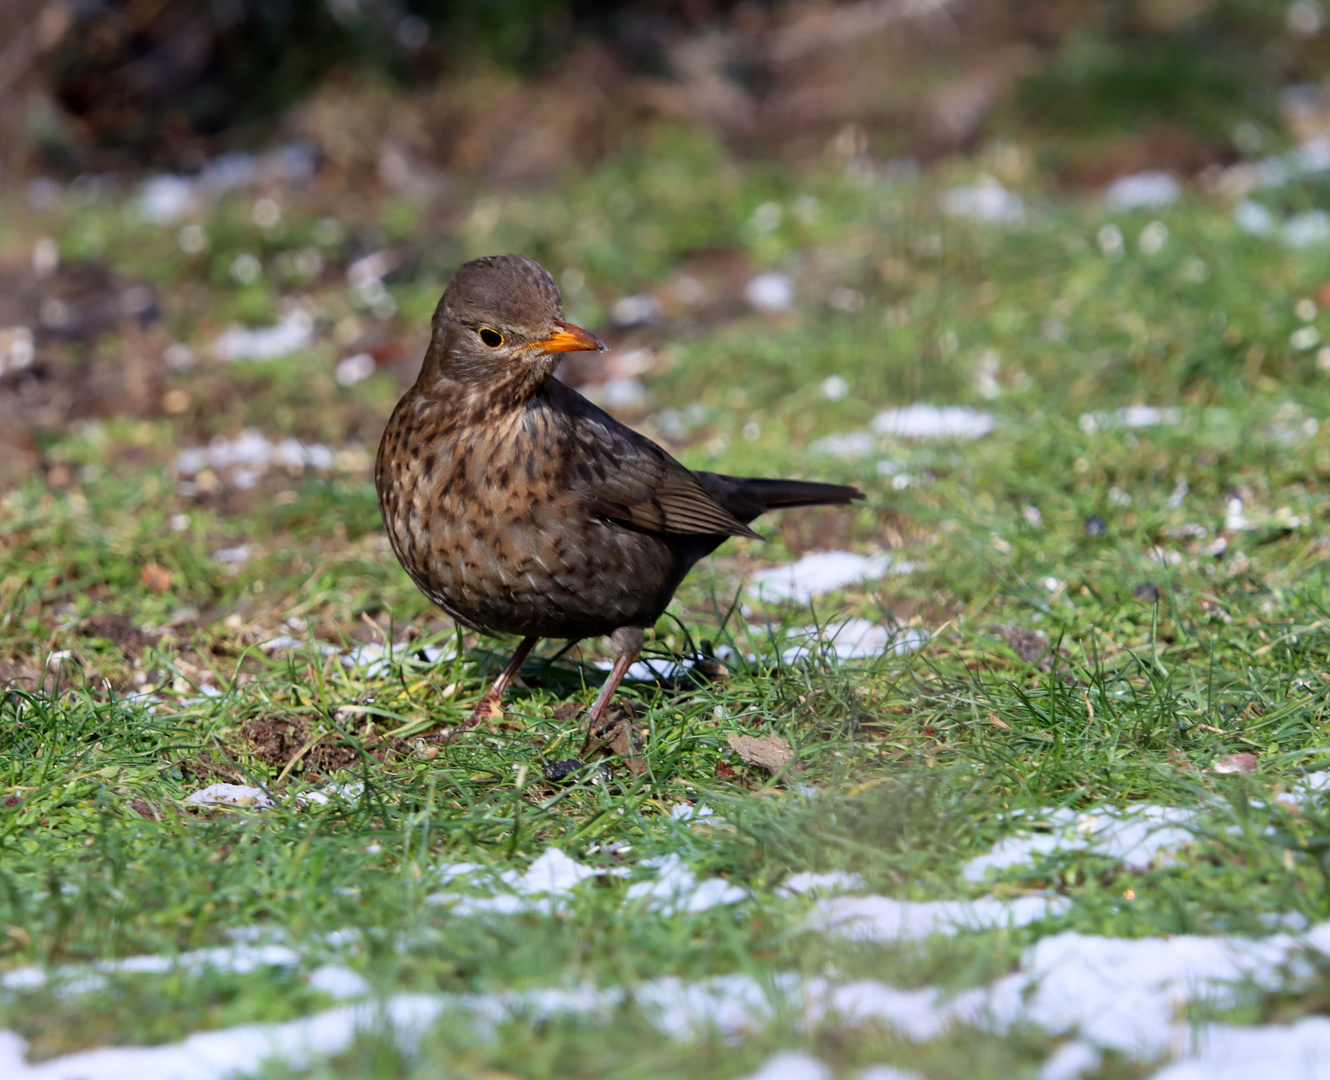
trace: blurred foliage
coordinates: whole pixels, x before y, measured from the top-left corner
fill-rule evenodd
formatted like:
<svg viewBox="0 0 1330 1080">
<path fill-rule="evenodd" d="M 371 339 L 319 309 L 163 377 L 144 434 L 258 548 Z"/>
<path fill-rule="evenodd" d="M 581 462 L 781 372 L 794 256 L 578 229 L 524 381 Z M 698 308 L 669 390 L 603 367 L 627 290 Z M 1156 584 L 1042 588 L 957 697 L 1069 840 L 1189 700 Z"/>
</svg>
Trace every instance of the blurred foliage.
<svg viewBox="0 0 1330 1080">
<path fill-rule="evenodd" d="M 70 27 L 43 68 L 43 79 L 71 122 L 45 131 L 48 161 L 88 145 L 179 161 L 182 142 L 224 134 L 244 141 L 331 76 L 356 74 L 400 87 L 437 85 L 440 79 L 490 69 L 526 78 L 549 74 L 591 41 L 615 64 L 619 82 L 646 75 L 683 88 L 691 118 L 725 127 L 726 95 L 756 109 L 784 83 L 817 93 L 827 76 L 814 47 L 790 63 L 791 35 L 839 20 L 844 29 L 869 16 L 870 3 L 826 2 L 807 7 L 774 0 L 743 4 L 720 0 L 238 0 L 208 4 L 179 0 L 150 4 L 105 0 L 73 6 Z M 931 154 L 953 150 L 927 98 L 941 83 L 961 86 L 998 54 L 1020 54 L 1020 77 L 995 82 L 981 111 L 990 114 L 989 128 L 1026 133 L 1072 144 L 1119 134 L 1180 133 L 1171 164 L 1187 172 L 1234 153 L 1232 131 L 1241 122 L 1265 131 L 1278 128 L 1281 87 L 1318 78 L 1328 58 L 1323 9 L 1308 0 L 1290 5 L 1263 0 L 1048 0 L 1036 4 L 978 0 L 924 16 L 881 21 L 864 41 L 832 50 L 864 86 L 877 86 L 883 62 L 892 65 L 890 83 L 879 92 L 900 97 L 917 122 L 892 113 L 891 126 L 915 132 L 907 152 Z M 704 39 L 724 57 L 702 77 L 696 47 Z M 910 48 L 881 51 L 873 34 L 900 34 Z M 633 100 L 614 100 L 605 107 L 633 110 Z M 859 101 L 862 123 L 876 106 Z M 824 117 L 828 128 L 856 117 Z M 743 131 L 729 129 L 726 136 L 744 142 Z"/>
</svg>

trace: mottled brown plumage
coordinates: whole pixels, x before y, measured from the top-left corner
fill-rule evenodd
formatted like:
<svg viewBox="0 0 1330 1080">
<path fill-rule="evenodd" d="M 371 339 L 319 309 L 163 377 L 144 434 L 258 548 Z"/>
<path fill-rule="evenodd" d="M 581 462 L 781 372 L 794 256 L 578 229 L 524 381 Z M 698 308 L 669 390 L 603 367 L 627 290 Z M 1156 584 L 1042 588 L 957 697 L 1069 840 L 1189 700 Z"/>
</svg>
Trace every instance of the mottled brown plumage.
<svg viewBox="0 0 1330 1080">
<path fill-rule="evenodd" d="M 550 275 L 530 258 L 508 255 L 476 259 L 457 270 L 434 314 L 431 340 L 417 381 L 398 404 L 384 433 L 376 462 L 376 483 L 388 535 L 400 562 L 424 594 L 460 622 L 478 631 L 521 635 L 524 639 L 508 667 L 478 705 L 472 720 L 497 712 L 502 693 L 537 639 L 612 635 L 617 661 L 587 721 L 593 726 L 643 643 L 642 629 L 654 625 L 689 568 L 730 536 L 757 536 L 746 524 L 769 508 L 845 502 L 863 497 L 855 488 L 795 481 L 736 478 L 688 470 L 657 445 L 616 420 L 552 377 L 561 352 L 606 348 L 598 338 L 563 321 L 560 295 Z"/>
</svg>

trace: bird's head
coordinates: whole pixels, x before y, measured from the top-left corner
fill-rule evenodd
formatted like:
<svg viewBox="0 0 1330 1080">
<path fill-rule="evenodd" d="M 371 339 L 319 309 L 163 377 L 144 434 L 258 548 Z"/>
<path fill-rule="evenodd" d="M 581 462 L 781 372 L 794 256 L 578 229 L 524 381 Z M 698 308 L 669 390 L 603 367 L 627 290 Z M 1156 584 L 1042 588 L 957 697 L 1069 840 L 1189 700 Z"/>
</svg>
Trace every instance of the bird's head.
<svg viewBox="0 0 1330 1080">
<path fill-rule="evenodd" d="M 420 378 L 428 383 L 442 380 L 475 385 L 493 392 L 508 388 L 519 396 L 529 396 L 552 375 L 563 352 L 607 349 L 597 336 L 564 320 L 560 293 L 550 274 L 534 260 L 513 254 L 478 258 L 460 267 L 446 289 L 434 315 L 431 342 Z"/>
</svg>

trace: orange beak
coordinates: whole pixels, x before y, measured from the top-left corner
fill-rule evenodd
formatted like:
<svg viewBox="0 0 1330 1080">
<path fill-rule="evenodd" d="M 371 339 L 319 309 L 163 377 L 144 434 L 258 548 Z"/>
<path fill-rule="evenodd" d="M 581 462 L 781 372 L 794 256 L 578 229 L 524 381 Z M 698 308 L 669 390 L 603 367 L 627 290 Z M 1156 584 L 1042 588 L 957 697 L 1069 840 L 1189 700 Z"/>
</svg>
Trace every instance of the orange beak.
<svg viewBox="0 0 1330 1080">
<path fill-rule="evenodd" d="M 549 353 L 580 351 L 605 351 L 608 347 L 601 339 L 582 328 L 575 325 L 556 320 L 554 324 L 557 329 L 555 333 L 548 338 L 532 343 L 531 347 Z"/>
</svg>

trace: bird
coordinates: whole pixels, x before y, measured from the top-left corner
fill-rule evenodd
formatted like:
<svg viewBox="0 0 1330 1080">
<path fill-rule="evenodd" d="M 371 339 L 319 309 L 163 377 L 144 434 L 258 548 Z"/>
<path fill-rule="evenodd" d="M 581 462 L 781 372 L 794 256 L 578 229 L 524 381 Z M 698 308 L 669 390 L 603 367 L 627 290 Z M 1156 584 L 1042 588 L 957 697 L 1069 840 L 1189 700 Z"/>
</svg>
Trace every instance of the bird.
<svg viewBox="0 0 1330 1080">
<path fill-rule="evenodd" d="M 652 440 L 624 425 L 554 376 L 563 353 L 608 349 L 600 337 L 564 320 L 561 294 L 549 272 L 529 257 L 511 254 L 477 258 L 458 267 L 437 305 L 418 377 L 391 414 L 376 454 L 375 481 L 383 520 L 395 557 L 423 594 L 461 625 L 489 635 L 515 635 L 522 638 L 511 659 L 457 731 L 501 715 L 504 694 L 538 640 L 609 637 L 616 659 L 586 718 L 588 734 L 596 731 L 615 692 L 688 570 L 730 537 L 762 538 L 748 524 L 766 511 L 788 507 L 849 504 L 865 497 L 855 487 L 784 479 L 746 478 L 689 470 Z"/>
</svg>

